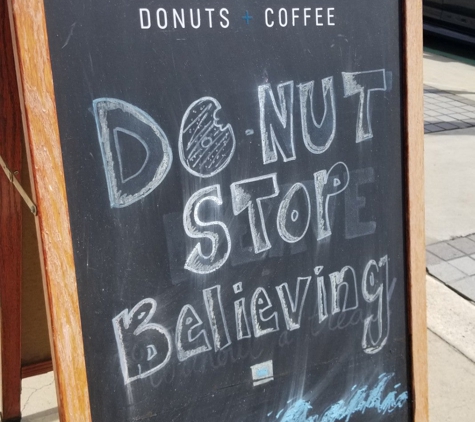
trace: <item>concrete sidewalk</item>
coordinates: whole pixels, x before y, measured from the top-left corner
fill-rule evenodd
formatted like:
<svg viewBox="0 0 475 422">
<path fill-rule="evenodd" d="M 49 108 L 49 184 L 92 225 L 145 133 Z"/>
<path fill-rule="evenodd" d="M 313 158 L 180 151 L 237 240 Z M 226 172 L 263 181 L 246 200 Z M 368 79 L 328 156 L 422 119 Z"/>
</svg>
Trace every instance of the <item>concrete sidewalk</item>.
<svg viewBox="0 0 475 422">
<path fill-rule="evenodd" d="M 427 280 L 428 330 L 429 337 L 428 352 L 429 378 L 429 400 L 430 422 L 472 422 L 475 418 L 475 402 L 474 398 L 475 386 L 475 306 L 470 302 L 462 298 L 439 281 L 429 276 Z"/>
<path fill-rule="evenodd" d="M 469 299 L 475 299 L 475 262 L 472 250 L 475 228 L 475 127 L 464 129 L 439 131 L 425 135 L 426 238 L 429 252 L 427 262 L 429 271 L 439 278 L 427 277 L 427 306 L 429 338 L 429 401 L 431 422 L 471 422 L 475 419 L 475 306 Z M 467 100 L 461 103 L 456 101 L 453 105 L 462 109 L 463 114 L 470 109 L 463 104 L 475 104 L 475 67 L 425 52 L 424 57 L 424 84 L 431 87 Z M 446 110 L 447 119 L 438 113 L 442 120 L 453 123 L 458 116 L 457 110 Z M 474 126 L 469 114 L 466 120 L 469 126 Z"/>
<path fill-rule="evenodd" d="M 427 288 L 429 351 L 428 361 L 429 369 L 429 401 L 431 422 L 471 422 L 475 420 L 475 304 L 460 295 L 464 292 L 448 282 L 427 276 Z M 425 136 L 426 182 L 426 241 L 429 246 L 451 242 L 456 238 L 467 237 L 475 233 L 475 129 L 471 123 L 466 129 L 437 131 Z M 438 90 L 475 102 L 475 68 L 425 52 L 424 57 L 424 82 L 436 96 Z M 24 380 L 22 398 L 23 420 L 27 422 L 58 422 L 53 374 L 45 375 Z M 456 262 L 436 256 L 447 264 L 454 266 Z M 457 121 L 463 121 L 463 117 L 458 113 Z M 464 258 L 474 259 L 468 252 Z"/>
</svg>

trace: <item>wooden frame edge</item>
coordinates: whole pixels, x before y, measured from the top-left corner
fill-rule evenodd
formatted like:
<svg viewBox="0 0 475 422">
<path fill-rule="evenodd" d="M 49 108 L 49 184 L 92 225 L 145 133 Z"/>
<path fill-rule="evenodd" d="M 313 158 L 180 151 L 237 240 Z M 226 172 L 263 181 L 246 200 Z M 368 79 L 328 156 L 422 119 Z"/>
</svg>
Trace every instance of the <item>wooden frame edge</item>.
<svg viewBox="0 0 475 422">
<path fill-rule="evenodd" d="M 408 267 L 408 308 L 409 314 L 408 321 L 410 329 L 410 350 L 412 357 L 412 381 L 414 401 L 413 405 L 414 421 L 419 422 L 428 421 L 428 388 L 427 343 L 426 290 L 425 245 L 424 180 L 424 142 L 423 119 L 423 71 L 422 0 L 404 0 L 403 20 L 404 24 L 403 38 L 404 52 L 403 58 L 405 79 L 404 105 L 405 113 L 404 117 L 405 123 L 406 194 L 407 226 L 406 236 Z"/>
<path fill-rule="evenodd" d="M 14 44 L 25 138 L 32 182 L 33 197 L 38 207 L 39 216 L 37 220 L 45 295 L 47 299 L 47 312 L 51 346 L 57 391 L 59 416 L 62 422 L 67 422 L 79 420 L 86 422 L 91 420 L 78 300 L 77 288 L 63 168 L 47 34 L 43 0 L 8 0 L 11 22 L 14 29 Z"/>
<path fill-rule="evenodd" d="M 4 172 L 0 169 L 0 190 L 2 196 L 0 200 L 0 334 L 0 385 L 1 397 L 0 420 L 13 420 L 21 415 L 20 397 L 21 391 L 21 314 L 22 260 L 22 198 Z M 0 46 L 2 44 L 0 76 L 0 153 L 9 169 L 13 172 L 21 172 L 22 162 L 22 132 L 20 102 L 17 85 L 14 57 L 14 50 L 12 38 L 12 30 L 6 2 L 1 2 L 0 7 Z"/>
<path fill-rule="evenodd" d="M 53 371 L 53 364 L 52 360 L 47 360 L 47 361 L 31 364 L 22 366 L 21 371 L 21 377 L 22 379 L 42 374 Z"/>
</svg>

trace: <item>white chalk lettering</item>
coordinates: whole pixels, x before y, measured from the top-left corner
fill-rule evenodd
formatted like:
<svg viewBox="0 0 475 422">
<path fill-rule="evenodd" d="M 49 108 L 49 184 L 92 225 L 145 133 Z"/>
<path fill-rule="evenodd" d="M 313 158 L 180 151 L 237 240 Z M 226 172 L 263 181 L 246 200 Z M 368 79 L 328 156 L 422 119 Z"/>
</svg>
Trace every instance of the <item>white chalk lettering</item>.
<svg viewBox="0 0 475 422">
<path fill-rule="evenodd" d="M 317 276 L 317 302 L 318 308 L 319 324 L 327 318 L 328 318 L 327 297 L 326 289 L 323 276 L 318 276 L 321 272 L 323 268 L 322 266 L 318 266 L 313 270 Z"/>
<path fill-rule="evenodd" d="M 277 148 L 280 152 L 284 162 L 296 160 L 294 142 L 293 117 L 293 112 L 294 84 L 292 80 L 278 85 L 277 89 L 279 100 L 278 106 L 270 84 L 260 85 L 258 91 L 260 118 L 261 144 L 263 159 L 263 163 L 266 164 L 277 161 Z"/>
<path fill-rule="evenodd" d="M 370 304 L 377 303 L 377 308 L 376 312 L 372 312 L 364 321 L 364 332 L 362 342 L 362 346 L 364 351 L 369 354 L 374 354 L 380 351 L 384 346 L 388 340 L 390 324 L 390 319 L 388 289 L 388 259 L 385 255 L 378 263 L 373 260 L 369 261 L 364 271 L 362 282 L 362 294 L 365 301 Z"/>
<path fill-rule="evenodd" d="M 245 298 L 242 298 L 234 302 L 235 312 L 235 318 L 237 334 L 237 339 L 240 340 L 251 337 L 251 334 L 246 313 L 245 304 Z"/>
<path fill-rule="evenodd" d="M 261 201 L 277 196 L 279 191 L 276 174 L 274 173 L 268 175 L 247 179 L 237 182 L 231 184 L 231 191 L 233 212 L 236 216 L 247 209 L 248 213 L 250 228 L 254 246 L 254 253 L 260 253 L 271 248 L 271 244 L 268 237 Z"/>
<path fill-rule="evenodd" d="M 125 385 L 135 380 L 142 379 L 149 376 L 163 368 L 170 361 L 172 350 L 172 339 L 170 333 L 163 326 L 149 322 L 156 312 L 157 306 L 156 300 L 151 299 L 144 299 L 137 304 L 130 312 L 126 309 L 116 316 L 112 320 L 119 357 L 120 364 Z M 143 368 L 147 368 L 144 372 Z"/>
<path fill-rule="evenodd" d="M 358 302 L 357 281 L 355 272 L 353 268 L 349 266 L 345 266 L 341 271 L 332 273 L 329 275 L 332 289 L 331 301 L 332 305 L 331 311 L 333 315 L 339 312 L 344 312 L 358 308 Z M 340 293 L 344 288 L 344 297 L 342 301 Z M 347 282 L 344 280 L 350 278 Z"/>
<path fill-rule="evenodd" d="M 357 116 L 356 131 L 356 142 L 358 143 L 367 140 L 372 139 L 373 135 L 371 123 L 371 93 L 375 91 L 386 91 L 386 77 L 384 69 L 352 73 L 342 72 L 345 98 L 354 95 L 359 95 L 359 100 Z"/>
<path fill-rule="evenodd" d="M 372 354 L 378 353 L 388 342 L 390 323 L 388 284 L 389 277 L 388 256 L 383 256 L 379 261 L 370 259 L 362 272 L 361 283 L 357 283 L 356 271 L 349 265 L 328 275 L 331 292 L 331 316 L 329 312 L 329 299 L 323 273 L 324 266 L 315 266 L 314 271 L 317 281 L 316 290 L 309 289 L 312 277 L 298 277 L 292 289 L 287 281 L 275 287 L 285 323 L 285 328 L 280 337 L 275 337 L 281 346 L 290 344 L 289 332 L 301 329 L 304 324 L 321 324 L 326 320 L 331 330 L 350 329 L 358 324 L 363 324 L 361 346 L 365 353 Z M 172 351 L 172 337 L 164 326 L 151 322 L 152 318 L 156 318 L 157 304 L 153 298 L 142 299 L 130 312 L 127 308 L 112 319 L 121 370 L 125 384 L 147 377 L 158 371 L 170 362 Z M 232 285 L 233 292 L 242 296 L 234 301 L 234 317 L 237 340 L 242 342 L 246 339 L 257 338 L 279 331 L 279 315 L 273 304 L 265 287 L 259 286 L 244 296 L 242 281 Z M 183 362 L 196 355 L 213 351 L 210 340 L 208 330 L 196 310 L 196 305 L 186 304 L 182 308 L 176 321 L 175 346 L 178 362 Z M 222 298 L 229 298 L 230 287 L 222 289 L 219 284 L 202 290 L 202 311 L 207 314 L 216 353 L 226 348 L 232 353 L 231 339 Z M 316 313 L 310 318 L 302 318 L 308 301 Z M 322 330 L 306 325 L 314 337 Z M 307 300 L 307 295 L 312 291 L 316 292 L 313 300 Z M 350 312 L 345 321 L 338 313 Z M 358 285 L 361 289 L 362 301 L 358 300 Z M 248 309 L 245 299 L 252 292 Z M 251 324 L 248 323 L 246 311 L 250 311 Z"/>
<path fill-rule="evenodd" d="M 289 289 L 288 283 L 284 283 L 276 287 L 277 292 L 280 300 L 286 326 L 289 331 L 295 330 L 300 328 L 302 313 L 310 282 L 311 277 L 298 277 L 296 285 L 295 294 L 293 299 Z M 304 288 L 300 287 L 304 282 Z"/>
<path fill-rule="evenodd" d="M 309 193 L 302 183 L 295 183 L 289 190 L 284 197 L 279 207 L 277 218 L 277 229 L 279 234 L 283 240 L 289 243 L 295 243 L 302 239 L 305 235 L 309 227 L 311 214 L 311 206 Z"/>
<path fill-rule="evenodd" d="M 215 271 L 223 265 L 228 258 L 231 251 L 231 239 L 228 229 L 224 223 L 220 221 L 202 221 L 199 216 L 200 208 L 205 201 L 213 203 L 216 205 L 222 205 L 221 189 L 219 185 L 214 185 L 202 189 L 193 194 L 188 201 L 185 206 L 183 214 L 183 223 L 186 234 L 191 238 L 200 239 L 208 239 L 211 243 L 211 252 L 206 256 L 202 251 L 201 243 L 197 244 L 187 258 L 185 265 L 186 269 L 195 273 L 202 274 L 207 274 Z M 220 244 L 226 251 L 220 255 L 218 248 Z M 213 227 L 215 231 L 205 230 L 201 230 L 205 227 Z"/>
<path fill-rule="evenodd" d="M 171 148 L 165 134 L 158 124 L 144 111 L 126 102 L 117 99 L 107 98 L 100 98 L 93 101 L 93 107 L 108 189 L 110 204 L 112 208 L 121 208 L 126 207 L 150 194 L 165 178 L 171 167 L 173 157 Z M 125 164 L 131 157 L 124 157 L 121 151 L 121 139 L 125 135 L 129 142 L 135 142 L 136 148 L 145 151 L 145 158 L 137 171 L 129 171 L 129 175 L 125 176 Z M 114 125 L 110 122 L 119 122 Z"/>
<path fill-rule="evenodd" d="M 322 85 L 324 104 L 324 112 L 320 124 L 316 121 L 314 113 L 314 83 L 313 81 L 299 85 L 300 106 L 301 114 L 302 135 L 305 145 L 309 151 L 315 154 L 320 154 L 326 151 L 330 146 L 335 136 L 336 128 L 336 120 L 335 97 L 333 83 L 333 77 L 322 79 Z"/>
<path fill-rule="evenodd" d="M 233 130 L 230 124 L 224 125 L 219 123 L 219 120 L 216 115 L 221 108 L 220 103 L 215 99 L 211 97 L 204 97 L 190 104 L 182 120 L 179 138 L 179 153 L 180 159 L 184 167 L 192 174 L 196 176 L 205 178 L 213 176 L 223 170 L 229 163 L 234 153 L 235 147 L 235 139 Z"/>
<path fill-rule="evenodd" d="M 328 172 L 324 170 L 314 173 L 314 177 L 317 201 L 317 239 L 320 240 L 331 235 L 331 229 L 329 207 L 329 200 L 336 195 L 344 191 L 348 185 L 350 176 L 348 168 L 344 162 L 338 162 L 332 166 Z M 329 180 L 333 181 L 330 187 L 328 184 Z M 325 188 L 330 191 L 331 192 L 326 192 Z"/>
<path fill-rule="evenodd" d="M 199 327 L 203 327 L 203 323 L 193 307 L 187 304 L 182 309 L 177 320 L 175 338 L 177 352 L 177 356 L 180 361 L 184 361 L 189 358 L 195 355 L 211 350 L 211 348 L 206 331 L 203 328 L 195 334 L 193 334 Z"/>
<path fill-rule="evenodd" d="M 263 287 L 258 287 L 254 293 L 251 300 L 251 318 L 255 337 L 259 337 L 279 330 L 278 319 L 277 311 L 272 313 L 266 317 L 264 313 L 269 313 L 273 307 L 267 292 Z"/>
<path fill-rule="evenodd" d="M 217 285 L 217 286 L 203 290 L 203 296 L 213 336 L 215 352 L 216 351 L 220 350 L 230 345 L 231 341 L 225 317 L 221 299 L 221 286 Z"/>
<path fill-rule="evenodd" d="M 248 319 L 246 312 L 246 302 L 245 298 L 240 298 L 234 302 L 235 318 L 236 327 L 237 335 L 237 339 L 240 340 L 251 337 L 251 334 L 249 326 Z M 242 281 L 233 285 L 233 289 L 235 294 L 242 293 Z"/>
</svg>

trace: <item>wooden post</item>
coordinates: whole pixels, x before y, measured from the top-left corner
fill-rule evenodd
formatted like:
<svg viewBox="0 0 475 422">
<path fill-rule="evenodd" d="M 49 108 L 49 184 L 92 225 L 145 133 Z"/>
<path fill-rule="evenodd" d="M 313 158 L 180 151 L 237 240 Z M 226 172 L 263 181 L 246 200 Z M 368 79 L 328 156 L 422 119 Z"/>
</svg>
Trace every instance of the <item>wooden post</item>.
<svg viewBox="0 0 475 422">
<path fill-rule="evenodd" d="M 56 380 L 60 421 L 90 421 L 90 413 L 79 310 L 65 187 L 50 61 L 45 22 L 43 0 L 8 0 L 9 11 L 14 33 L 14 38 L 17 72 L 20 77 L 20 95 L 25 136 L 28 153 L 34 200 L 38 207 L 39 243 L 42 256 L 44 288 L 46 297 L 52 356 Z"/>
<path fill-rule="evenodd" d="M 20 404 L 21 380 L 21 276 L 22 238 L 21 197 L 4 172 L 0 171 L 0 306 L 1 353 L 2 420 L 9 421 L 20 420 L 21 413 Z M 21 146 L 21 115 L 12 44 L 11 30 L 6 2 L 0 2 L 0 45 L 2 46 L 0 54 L 0 79 L 1 83 L 0 104 L 0 155 L 9 169 L 20 174 L 22 157 Z"/>
<path fill-rule="evenodd" d="M 409 320 L 412 350 L 412 379 L 414 398 L 414 421 L 427 421 L 429 417 L 428 412 L 428 384 L 427 349 L 425 245 L 424 180 L 424 143 L 423 120 L 423 72 L 422 59 L 423 55 L 422 20 L 422 0 L 404 0 L 404 14 L 405 30 L 403 34 L 405 48 L 403 57 L 405 80 L 405 111 L 403 115 L 405 123 L 406 155 L 406 183 L 407 235 L 406 246 L 409 278 L 408 295 Z"/>
</svg>

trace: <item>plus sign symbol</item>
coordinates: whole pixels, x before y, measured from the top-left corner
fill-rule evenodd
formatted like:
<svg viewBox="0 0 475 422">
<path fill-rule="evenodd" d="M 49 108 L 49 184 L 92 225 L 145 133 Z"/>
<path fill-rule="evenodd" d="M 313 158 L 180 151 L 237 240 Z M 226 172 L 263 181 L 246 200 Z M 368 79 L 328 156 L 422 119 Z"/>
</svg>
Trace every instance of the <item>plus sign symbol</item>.
<svg viewBox="0 0 475 422">
<path fill-rule="evenodd" d="M 242 18 L 244 20 L 245 20 L 247 25 L 249 25 L 250 21 L 254 18 L 251 16 L 250 16 L 248 11 L 246 10 L 244 17 L 243 15 Z"/>
</svg>

